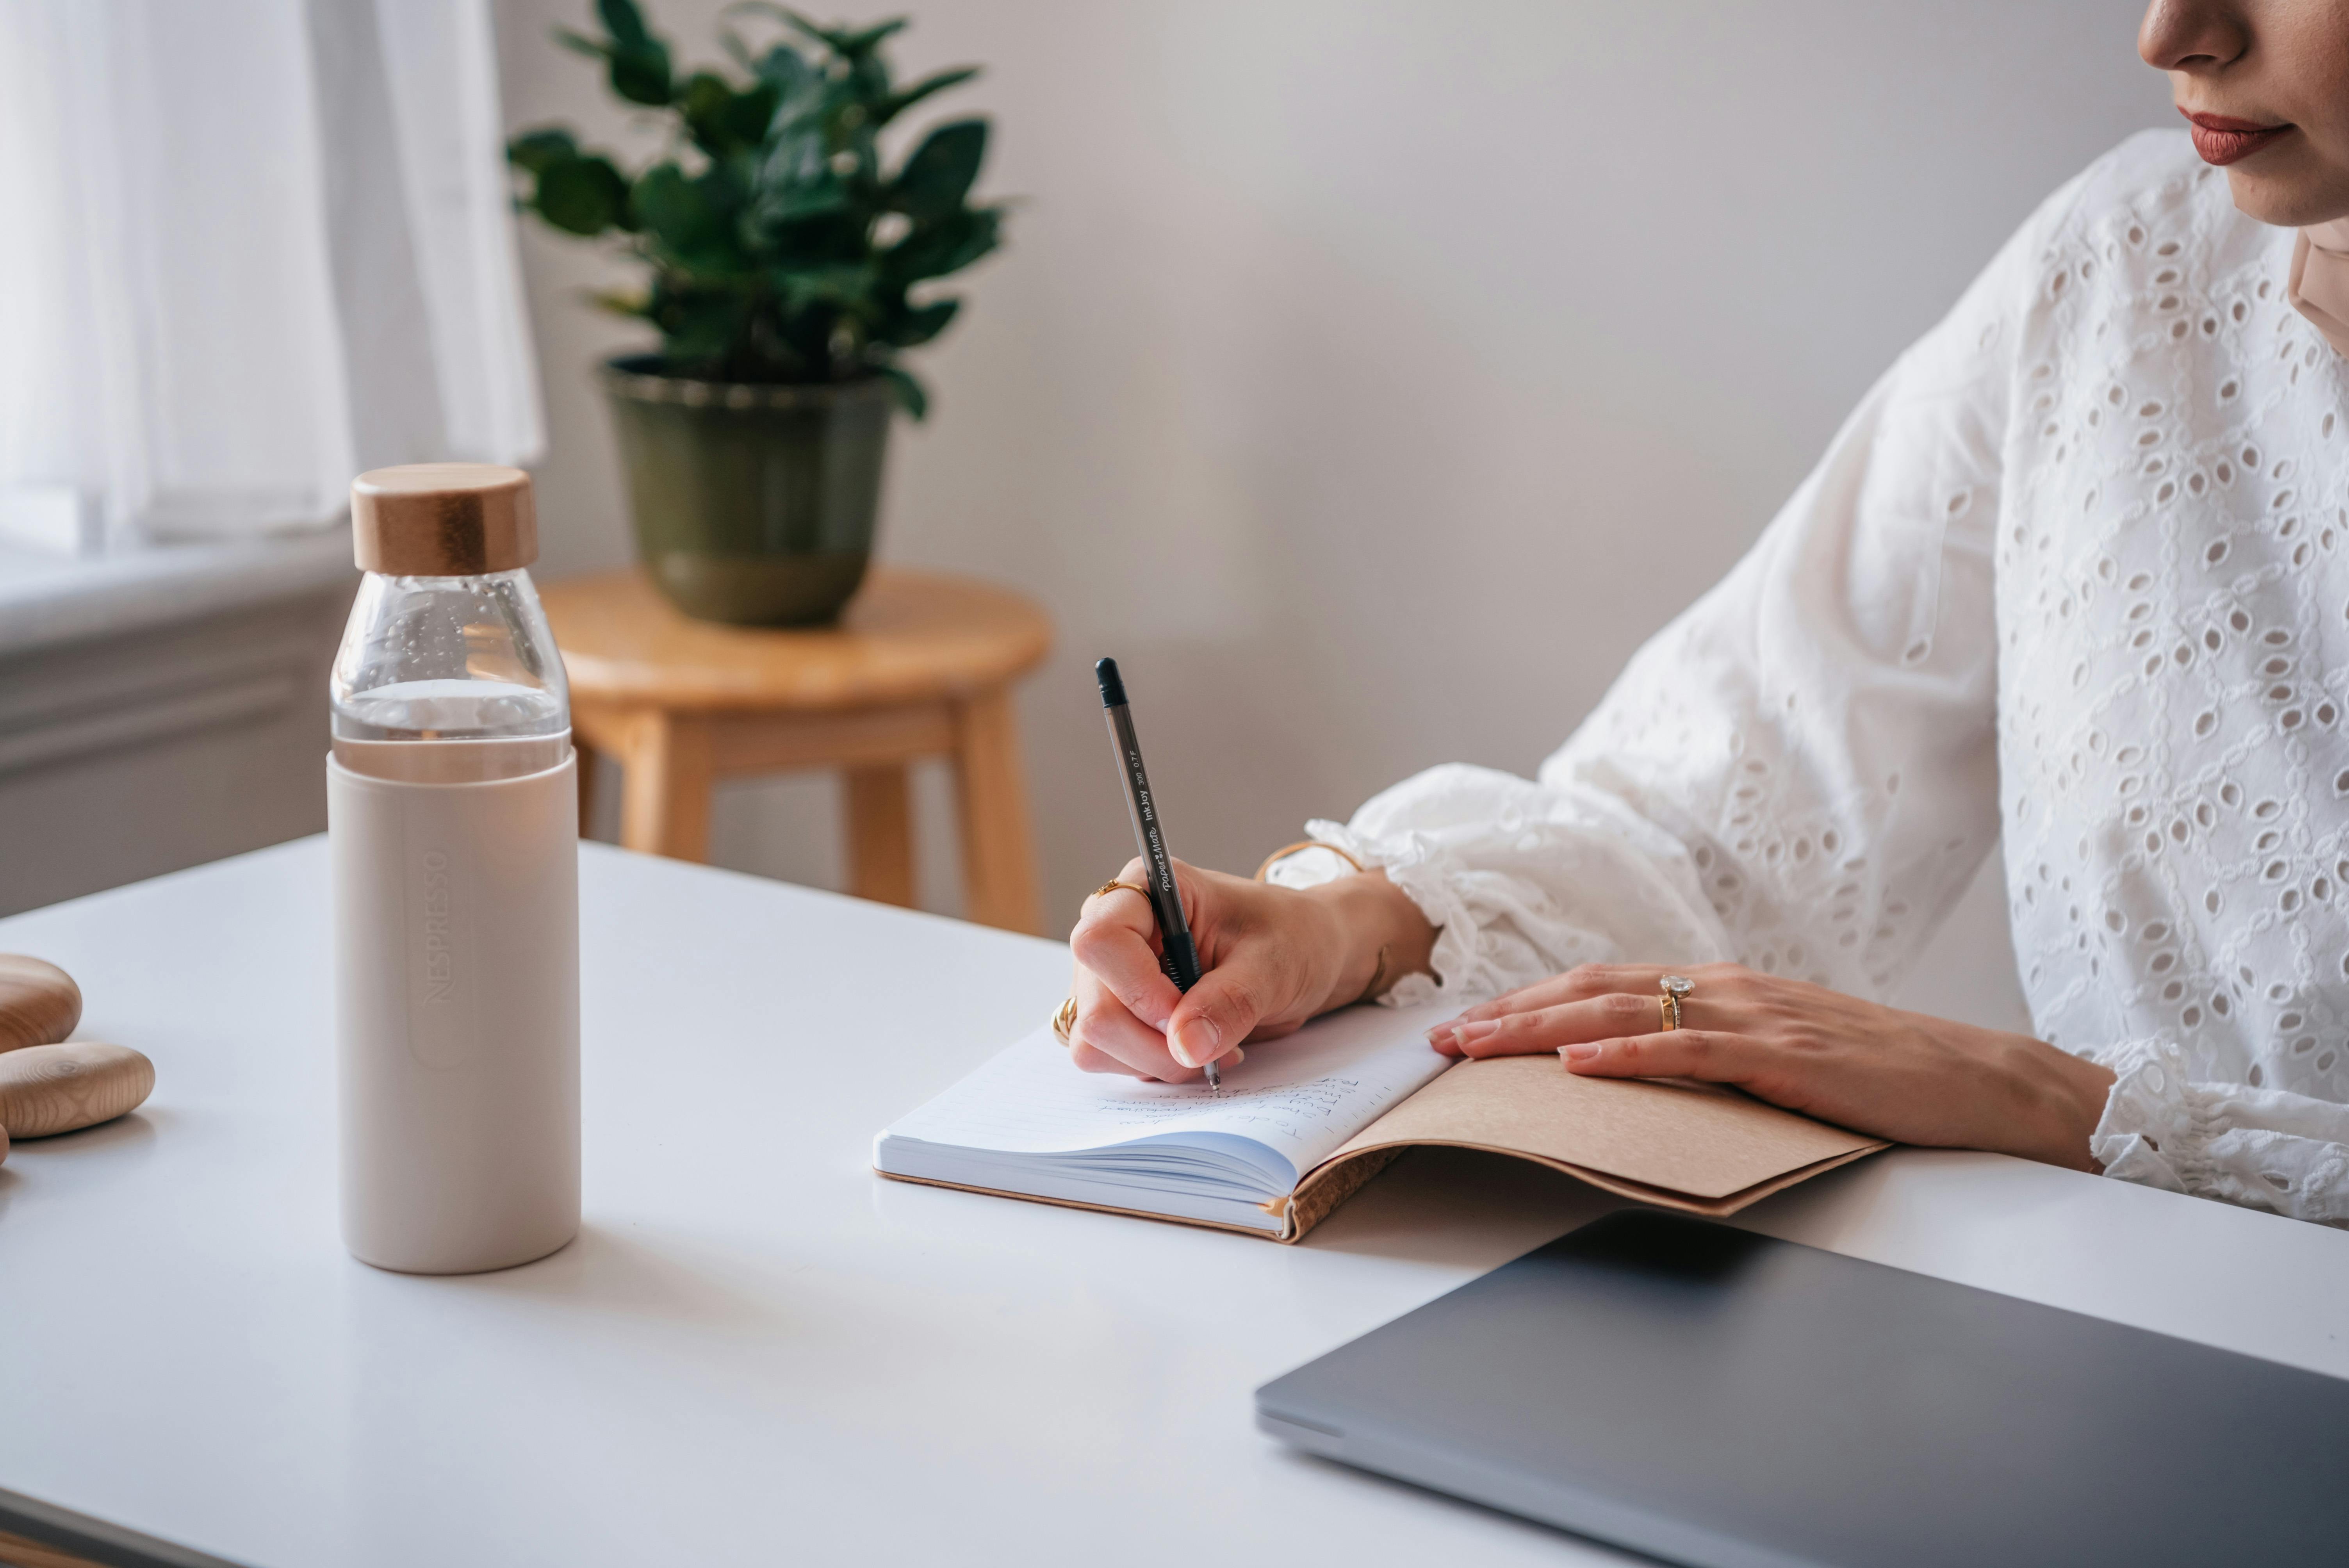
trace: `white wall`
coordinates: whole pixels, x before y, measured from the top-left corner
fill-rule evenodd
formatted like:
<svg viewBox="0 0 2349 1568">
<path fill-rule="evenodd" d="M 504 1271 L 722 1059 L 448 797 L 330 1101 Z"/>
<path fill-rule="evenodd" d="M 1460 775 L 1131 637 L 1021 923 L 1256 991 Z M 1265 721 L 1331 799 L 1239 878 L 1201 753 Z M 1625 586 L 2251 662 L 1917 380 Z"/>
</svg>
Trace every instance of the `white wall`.
<svg viewBox="0 0 2349 1568">
<path fill-rule="evenodd" d="M 2170 121 L 2163 83 L 2133 56 L 2137 0 L 1795 0 L 1399 4 L 1346 0 L 932 0 L 897 53 L 905 71 L 978 60 L 988 74 L 947 104 L 992 113 L 998 139 L 984 190 L 1021 198 L 1008 252 L 972 280 L 966 318 L 924 361 L 936 408 L 894 457 L 883 552 L 1022 583 L 1052 608 L 1063 642 L 1022 703 L 1054 926 L 1131 849 L 1085 666 L 1116 653 L 1135 693 L 1174 843 L 1191 860 L 1237 869 L 1405 773 L 1449 758 L 1529 771 L 1594 703 L 1630 652 L 1735 559 L 1804 473 L 1844 413 L 1901 346 L 1931 323 L 2042 193 L 2132 129 Z M 628 550 L 616 461 L 588 366 L 636 337 L 575 298 L 614 273 L 585 246 L 533 231 L 523 248 L 553 428 L 542 489 L 547 573 L 617 564 Z M 516 128 L 555 119 L 636 147 L 586 64 L 546 41 L 550 25 L 585 16 L 586 0 L 500 0 L 506 114 Z M 839 874 L 823 787 L 747 788 L 720 804 L 716 851 L 730 864 L 819 882 Z M 1910 1000 L 1984 1018 L 2019 1018 L 1995 889 L 1981 887 Z M 653 0 L 685 60 L 713 60 L 716 0 Z M 951 866 L 932 834 L 927 900 L 952 908 Z"/>
</svg>

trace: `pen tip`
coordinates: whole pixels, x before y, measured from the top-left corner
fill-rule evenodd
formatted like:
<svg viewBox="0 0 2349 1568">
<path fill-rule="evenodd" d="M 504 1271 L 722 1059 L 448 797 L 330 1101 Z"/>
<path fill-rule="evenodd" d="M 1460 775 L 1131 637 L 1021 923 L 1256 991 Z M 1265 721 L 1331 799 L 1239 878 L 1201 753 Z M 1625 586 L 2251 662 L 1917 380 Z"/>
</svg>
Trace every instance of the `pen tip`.
<svg viewBox="0 0 2349 1568">
<path fill-rule="evenodd" d="M 1099 659 L 1094 667 L 1104 707 L 1126 706 L 1127 699 L 1116 661 L 1112 656 Z"/>
</svg>

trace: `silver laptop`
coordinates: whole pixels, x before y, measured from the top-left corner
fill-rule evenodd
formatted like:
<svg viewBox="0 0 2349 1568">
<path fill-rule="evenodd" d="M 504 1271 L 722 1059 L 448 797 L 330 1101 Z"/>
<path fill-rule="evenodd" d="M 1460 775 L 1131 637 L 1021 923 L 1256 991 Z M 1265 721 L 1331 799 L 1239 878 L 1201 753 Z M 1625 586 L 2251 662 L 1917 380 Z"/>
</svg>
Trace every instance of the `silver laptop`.
<svg viewBox="0 0 2349 1568">
<path fill-rule="evenodd" d="M 2349 1563 L 2349 1383 L 1683 1216 L 1630 1210 L 1603 1218 L 1261 1387 L 1256 1396 L 1258 1426 L 1295 1447 L 1662 1558 L 1703 1568 L 2165 1565 Z"/>
</svg>

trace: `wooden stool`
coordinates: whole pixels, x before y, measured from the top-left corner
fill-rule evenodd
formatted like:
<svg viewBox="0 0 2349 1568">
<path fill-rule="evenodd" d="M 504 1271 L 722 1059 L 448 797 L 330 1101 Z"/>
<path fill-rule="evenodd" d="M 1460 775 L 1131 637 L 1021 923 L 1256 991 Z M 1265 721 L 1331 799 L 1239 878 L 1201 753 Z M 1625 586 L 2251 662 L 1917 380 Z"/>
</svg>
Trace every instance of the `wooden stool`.
<svg viewBox="0 0 2349 1568">
<path fill-rule="evenodd" d="M 719 776 L 819 767 L 845 769 L 852 890 L 859 896 L 911 906 L 916 876 L 906 764 L 918 758 L 946 754 L 954 763 L 968 916 L 983 923 L 1031 933 L 1040 924 L 1030 837 L 1009 686 L 1047 654 L 1051 626 L 1040 608 L 1009 591 L 944 574 L 876 567 L 838 625 L 806 629 L 752 629 L 690 620 L 673 609 L 637 570 L 548 583 L 543 597 L 569 674 L 584 828 L 590 816 L 594 754 L 610 754 L 625 769 L 621 841 L 627 848 L 692 861 L 706 861 L 711 786 Z"/>
</svg>

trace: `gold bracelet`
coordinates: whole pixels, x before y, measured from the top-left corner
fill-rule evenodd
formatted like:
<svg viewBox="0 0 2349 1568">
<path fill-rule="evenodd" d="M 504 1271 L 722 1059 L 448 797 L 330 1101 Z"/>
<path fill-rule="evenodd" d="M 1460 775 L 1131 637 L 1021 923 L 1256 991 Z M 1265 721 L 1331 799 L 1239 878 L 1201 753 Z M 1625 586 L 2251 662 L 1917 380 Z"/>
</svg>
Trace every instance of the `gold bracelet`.
<svg viewBox="0 0 2349 1568">
<path fill-rule="evenodd" d="M 1336 845 L 1318 841 L 1308 840 L 1297 841 L 1274 851 L 1266 858 L 1255 872 L 1255 881 L 1268 882 L 1269 870 L 1278 862 L 1294 854 L 1315 849 L 1326 850 L 1347 861 L 1358 874 L 1366 873 L 1368 870 L 1358 858 Z"/>
</svg>

